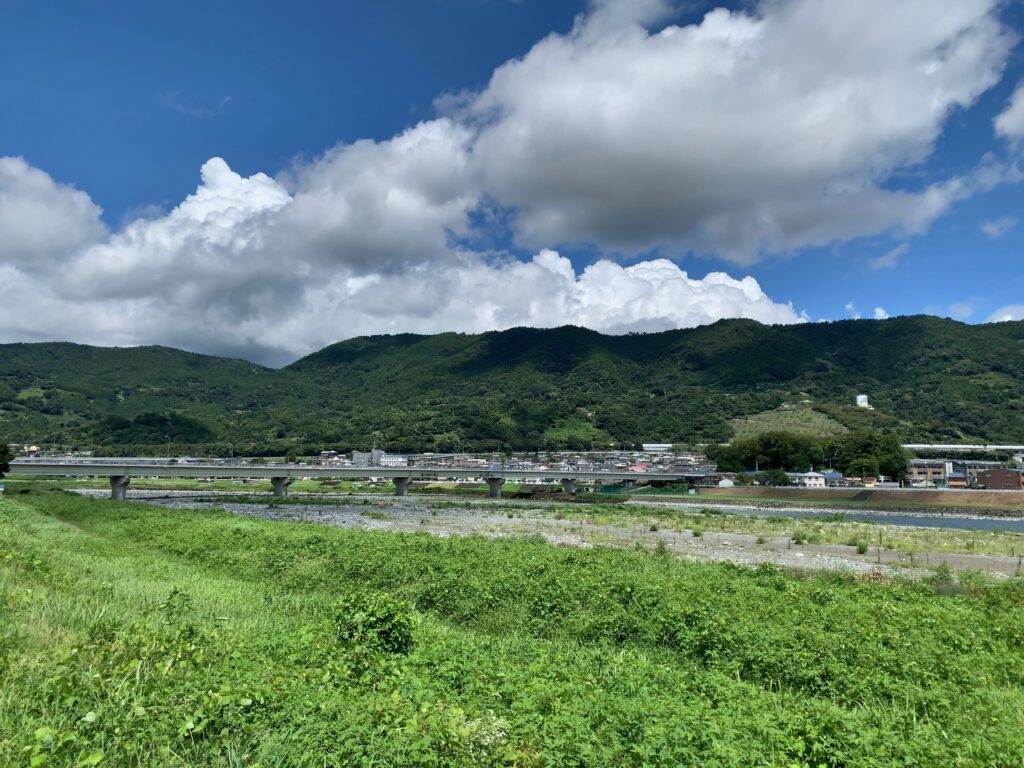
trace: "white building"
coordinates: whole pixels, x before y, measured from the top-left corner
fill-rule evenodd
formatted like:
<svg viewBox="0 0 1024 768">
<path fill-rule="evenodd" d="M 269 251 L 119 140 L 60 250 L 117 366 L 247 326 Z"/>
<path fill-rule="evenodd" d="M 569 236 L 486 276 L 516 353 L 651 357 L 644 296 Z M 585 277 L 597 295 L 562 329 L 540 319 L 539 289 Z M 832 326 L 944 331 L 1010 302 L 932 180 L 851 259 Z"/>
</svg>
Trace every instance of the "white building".
<svg viewBox="0 0 1024 768">
<path fill-rule="evenodd" d="M 804 473 L 787 473 L 791 483 L 796 486 L 802 488 L 826 488 L 826 480 L 825 475 L 813 471 Z"/>
<path fill-rule="evenodd" d="M 400 467 L 406 467 L 410 464 L 408 458 L 405 456 L 383 454 L 380 458 L 379 466 L 384 467 L 391 467 L 395 468 Z"/>
<path fill-rule="evenodd" d="M 868 409 L 872 409 L 873 411 L 873 406 L 870 405 L 868 401 L 868 396 L 865 394 L 856 395 L 855 401 L 856 407 Z"/>
</svg>

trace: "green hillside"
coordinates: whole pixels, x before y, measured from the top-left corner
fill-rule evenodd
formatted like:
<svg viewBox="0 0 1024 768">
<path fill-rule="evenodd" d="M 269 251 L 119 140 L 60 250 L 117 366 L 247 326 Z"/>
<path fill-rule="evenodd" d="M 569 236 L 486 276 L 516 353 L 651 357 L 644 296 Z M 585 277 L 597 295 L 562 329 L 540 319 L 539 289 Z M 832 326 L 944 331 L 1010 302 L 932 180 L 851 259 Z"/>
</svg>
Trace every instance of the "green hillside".
<svg viewBox="0 0 1024 768">
<path fill-rule="evenodd" d="M 778 408 L 740 419 L 731 420 L 735 439 L 748 439 L 765 433 L 781 431 L 813 437 L 826 437 L 843 433 L 848 429 L 843 423 L 816 409 L 808 402 L 794 405 L 786 403 Z"/>
<path fill-rule="evenodd" d="M 783 403 L 797 403 L 808 409 L 807 429 L 815 433 L 870 427 L 893 429 L 907 440 L 1020 442 L 1024 435 L 1024 322 L 968 326 L 948 319 L 918 317 L 769 327 L 747 320 L 729 320 L 694 329 L 610 337 L 573 326 L 547 330 L 520 328 L 482 334 L 399 335 L 358 338 L 332 345 L 277 371 L 243 361 L 205 356 L 159 347 L 115 349 L 63 344 L 0 344 L 0 435 L 9 440 L 59 443 L 102 450 L 165 450 L 169 435 L 175 451 L 276 452 L 363 447 L 374 441 L 391 450 L 437 450 L 607 446 L 619 443 L 725 441 L 754 422 L 785 422 Z M 867 393 L 876 411 L 853 408 L 853 397 Z"/>
</svg>

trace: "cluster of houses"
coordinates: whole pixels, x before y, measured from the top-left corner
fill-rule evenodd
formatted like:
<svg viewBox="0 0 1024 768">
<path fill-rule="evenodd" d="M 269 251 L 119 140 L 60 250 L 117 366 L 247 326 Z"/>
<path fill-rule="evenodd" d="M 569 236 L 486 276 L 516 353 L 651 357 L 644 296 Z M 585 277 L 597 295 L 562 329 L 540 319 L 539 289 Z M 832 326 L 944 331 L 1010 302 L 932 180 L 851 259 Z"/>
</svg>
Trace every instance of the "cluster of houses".
<svg viewBox="0 0 1024 768">
<path fill-rule="evenodd" d="M 901 486 L 885 477 L 847 477 L 839 472 L 830 470 L 823 472 L 785 472 L 790 486 L 812 489 L 851 487 L 882 488 L 896 488 Z M 711 472 L 703 480 L 697 482 L 697 486 L 714 487 L 731 487 L 742 484 L 757 484 L 756 473 L 751 471 L 742 473 L 728 472 Z"/>
<path fill-rule="evenodd" d="M 470 453 L 397 455 L 375 448 L 369 451 L 353 451 L 349 454 L 323 450 L 318 461 L 323 466 L 366 468 L 392 468 L 411 467 L 496 469 L 550 471 L 554 474 L 590 471 L 668 472 L 681 474 L 693 485 L 701 487 L 726 487 L 756 483 L 755 473 L 721 472 L 699 452 L 674 452 L 672 444 L 642 444 L 642 450 L 601 451 L 568 451 L 479 455 Z M 989 460 L 939 458 L 935 459 L 917 458 L 910 460 L 903 487 L 930 489 L 1024 490 L 1023 456 L 1011 464 Z M 811 489 L 842 487 L 893 488 L 902 484 L 886 477 L 844 477 L 839 471 L 786 472 L 790 486 Z M 38 446 L 29 444 L 10 444 L 15 455 L 35 456 L 43 453 Z M 182 457 L 175 462 L 184 463 L 192 460 Z"/>
<path fill-rule="evenodd" d="M 811 489 L 853 487 L 877 488 L 962 489 L 991 490 L 1024 490 L 1024 469 L 1011 466 L 998 461 L 945 459 L 911 459 L 909 464 L 907 477 L 902 483 L 888 477 L 848 477 L 837 471 L 785 473 L 791 486 Z M 753 473 L 709 472 L 703 480 L 695 483 L 704 486 L 731 487 L 735 485 L 756 483 Z"/>
<path fill-rule="evenodd" d="M 365 452 L 355 451 L 348 455 L 326 450 L 319 457 L 323 465 L 354 467 L 400 467 L 413 466 L 437 468 L 496 468 L 560 472 L 593 471 L 675 472 L 685 475 L 692 484 L 703 487 L 724 487 L 755 483 L 754 473 L 721 472 L 699 452 L 673 452 L 671 444 L 644 444 L 639 451 L 580 452 L 576 451 L 500 454 L 485 456 L 465 453 L 400 455 L 389 454 L 379 449 Z M 1024 490 L 1024 471 L 997 461 L 946 459 L 912 459 L 909 463 L 907 479 L 901 485 L 917 488 Z M 837 471 L 786 472 L 790 486 L 809 489 L 852 487 L 879 488 L 899 488 L 901 483 L 886 477 L 848 477 Z"/>
<path fill-rule="evenodd" d="M 320 465 L 346 467 L 387 467 L 474 468 L 486 469 L 499 467 L 510 470 L 547 471 L 557 472 L 594 471 L 677 472 L 695 476 L 713 472 L 716 468 L 697 453 L 671 453 L 671 446 L 658 444 L 638 451 L 573 452 L 569 451 L 481 455 L 465 453 L 446 454 L 430 453 L 407 455 L 389 454 L 379 448 L 364 452 L 355 450 L 348 455 L 334 451 L 323 451 L 320 456 Z"/>
<path fill-rule="evenodd" d="M 943 459 L 911 459 L 907 481 L 912 487 L 925 488 L 973 489 L 984 490 L 1024 490 L 1024 469 L 1014 468 L 997 461 Z"/>
</svg>

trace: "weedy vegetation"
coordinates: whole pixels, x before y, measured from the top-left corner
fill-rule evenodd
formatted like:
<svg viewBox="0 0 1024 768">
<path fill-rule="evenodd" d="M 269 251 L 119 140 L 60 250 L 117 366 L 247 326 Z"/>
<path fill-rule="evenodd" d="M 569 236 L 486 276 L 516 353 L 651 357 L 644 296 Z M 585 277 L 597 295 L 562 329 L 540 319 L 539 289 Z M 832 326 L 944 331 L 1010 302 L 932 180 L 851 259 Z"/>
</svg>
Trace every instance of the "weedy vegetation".
<svg viewBox="0 0 1024 768">
<path fill-rule="evenodd" d="M 1019 766 L 1024 758 L 1024 586 L 1018 581 L 990 582 L 941 570 L 932 581 L 891 580 L 679 561 L 666 551 L 555 548 L 538 539 L 440 538 L 258 520 L 210 510 L 157 510 L 150 506 L 35 492 L 0 499 L 0 764 L 15 766 L 808 766 Z"/>
</svg>

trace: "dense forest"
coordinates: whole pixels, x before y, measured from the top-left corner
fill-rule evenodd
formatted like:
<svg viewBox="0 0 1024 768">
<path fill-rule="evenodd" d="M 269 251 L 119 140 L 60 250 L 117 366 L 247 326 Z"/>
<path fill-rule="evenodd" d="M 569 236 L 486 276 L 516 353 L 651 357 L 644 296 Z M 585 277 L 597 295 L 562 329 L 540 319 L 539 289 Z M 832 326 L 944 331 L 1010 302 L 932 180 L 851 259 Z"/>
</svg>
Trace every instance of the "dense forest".
<svg viewBox="0 0 1024 768">
<path fill-rule="evenodd" d="M 162 347 L 102 348 L 62 343 L 0 344 L 0 439 L 117 453 L 141 452 L 275 454 L 380 446 L 393 451 L 600 448 L 649 442 L 722 443 L 735 436 L 734 422 L 797 404 L 837 430 L 887 430 L 908 441 L 1020 442 L 1024 434 L 1024 322 L 973 325 L 928 316 L 768 327 L 748 320 L 727 320 L 699 328 L 611 337 L 581 328 L 517 329 L 479 334 L 397 335 L 356 338 L 329 346 L 276 371 L 241 360 L 212 357 Z M 856 394 L 868 394 L 875 411 L 852 407 Z"/>
</svg>

